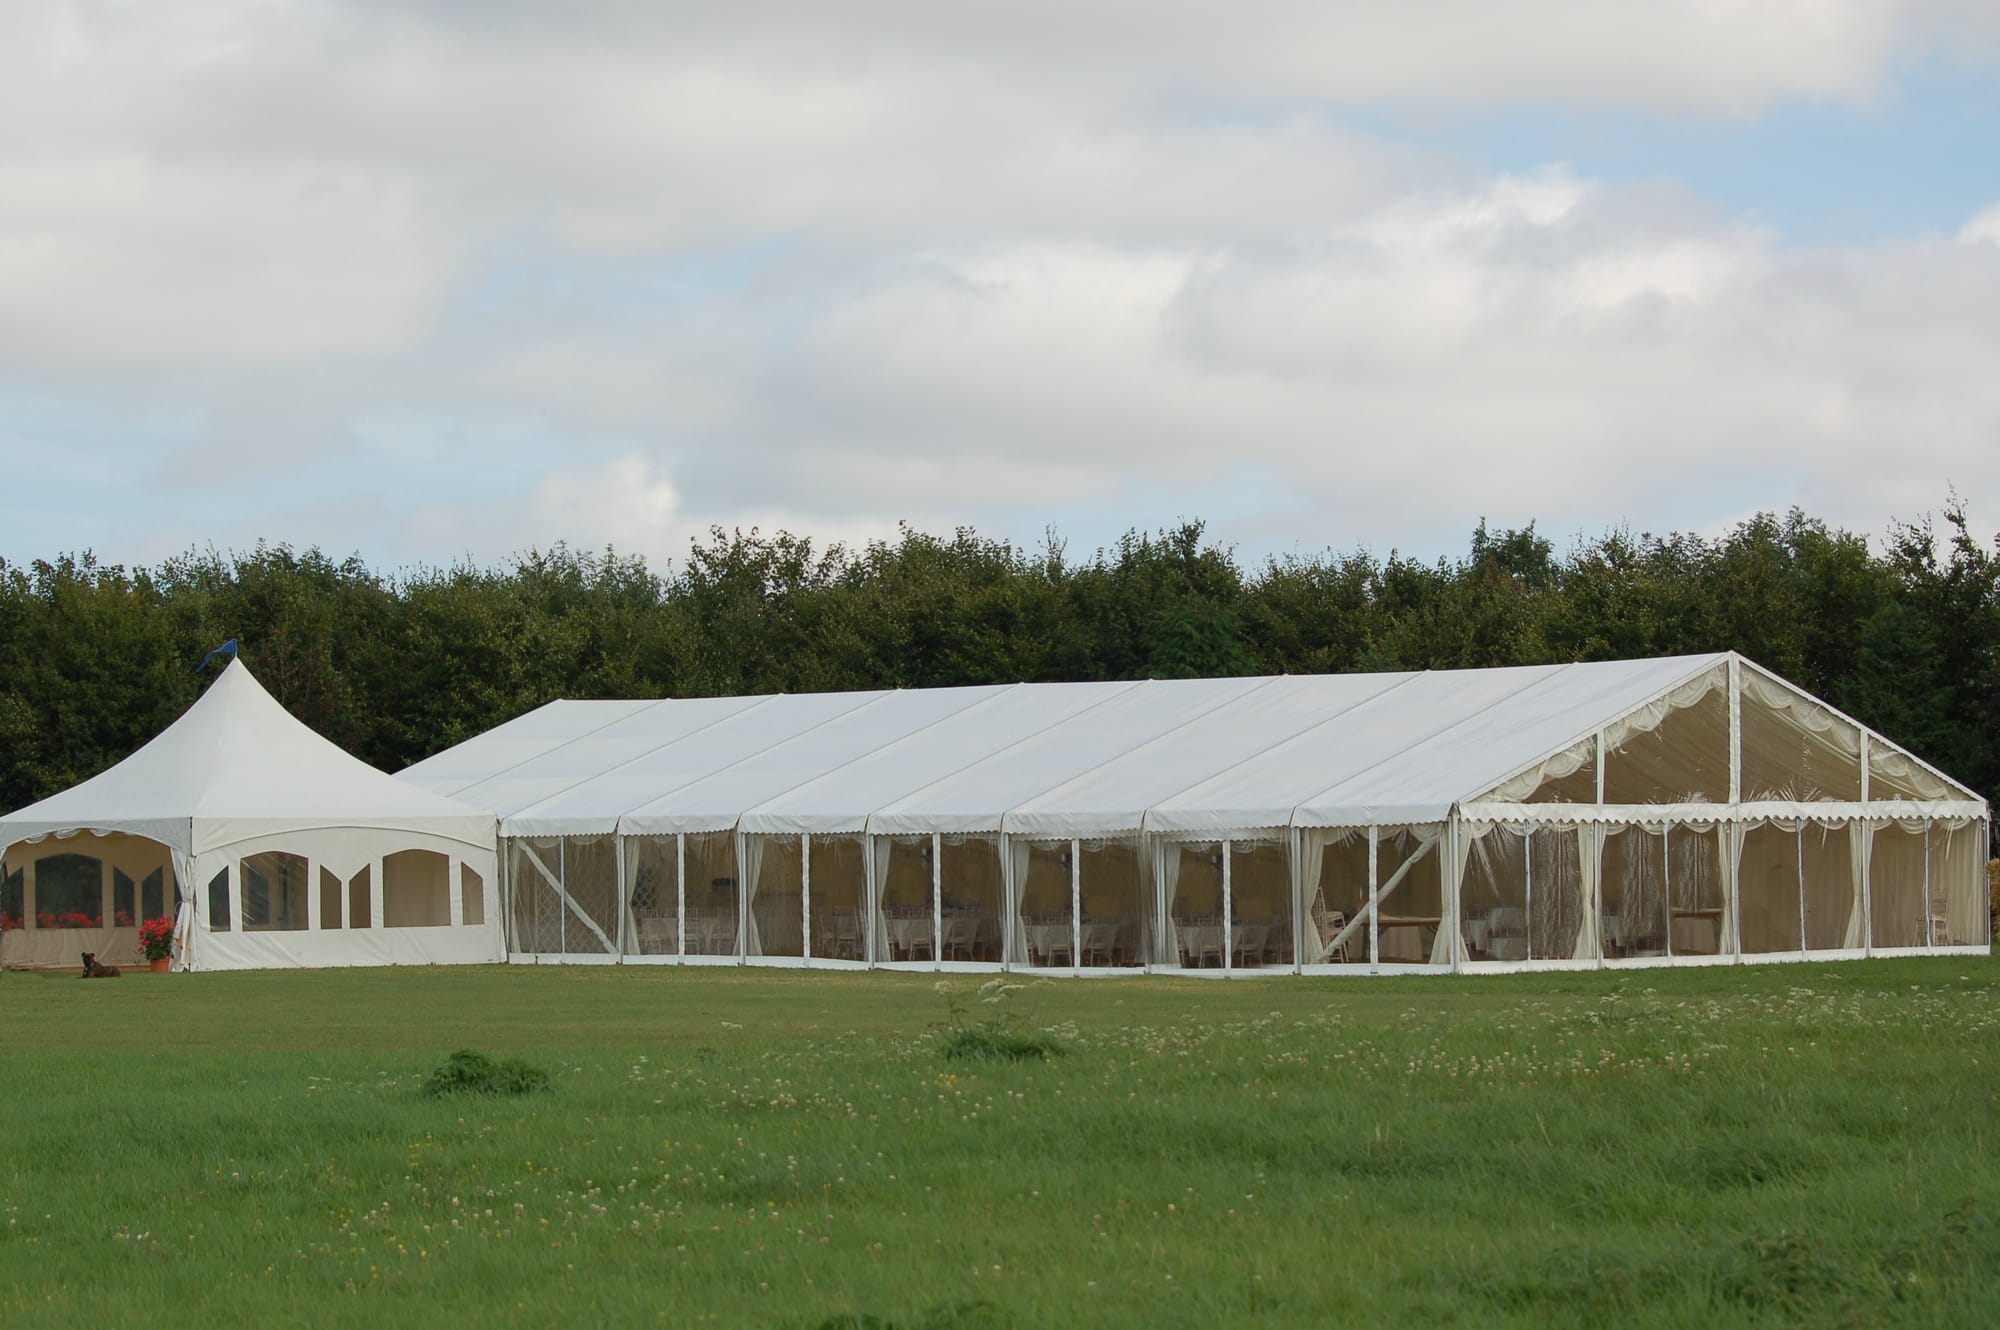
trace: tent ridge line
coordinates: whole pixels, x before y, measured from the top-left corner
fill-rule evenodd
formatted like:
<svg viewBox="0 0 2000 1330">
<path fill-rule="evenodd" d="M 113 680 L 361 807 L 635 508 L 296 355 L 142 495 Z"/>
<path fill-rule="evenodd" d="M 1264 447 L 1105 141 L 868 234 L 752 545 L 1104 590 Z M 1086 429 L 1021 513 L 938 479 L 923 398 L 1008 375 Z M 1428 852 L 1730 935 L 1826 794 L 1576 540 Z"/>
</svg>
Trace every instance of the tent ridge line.
<svg viewBox="0 0 2000 1330">
<path fill-rule="evenodd" d="M 1246 757 L 1208 774 L 1164 799 L 1160 803 L 1179 797 L 1227 774 L 1266 757 L 1276 750 L 1304 740 L 1319 730 L 1347 718 L 1353 713 L 1374 704 L 1391 694 L 1431 674 L 1430 670 L 1406 672 L 1403 678 L 1326 716 L 1303 729 L 1274 741 Z"/>
<path fill-rule="evenodd" d="M 513 817 L 528 814 L 545 804 L 586 784 L 664 751 L 737 717 L 751 714 L 776 701 L 777 695 L 765 695 L 747 706 L 741 707 L 674 738 L 661 743 L 611 767 L 593 773 L 554 790 L 530 803 L 519 807 L 502 816 Z M 632 720 L 670 702 L 688 699 L 667 698 L 659 700 L 656 704 L 622 719 Z M 611 726 L 604 726 L 577 739 L 592 737 Z M 614 720 L 613 725 L 624 723 Z"/>
<path fill-rule="evenodd" d="M 682 699 L 660 698 L 627 715 L 613 718 L 578 734 L 572 735 L 498 770 L 485 773 L 477 779 L 452 791 L 452 797 L 457 797 L 465 792 L 538 761 L 606 730 L 633 716 L 647 713 L 669 702 Z M 531 715 L 564 702 L 573 701 L 588 705 L 602 699 L 552 699 L 549 703 L 523 715 Z M 495 733 L 500 727 L 493 727 L 478 738 Z"/>
<path fill-rule="evenodd" d="M 1143 680 L 1111 681 L 1122 685 L 1105 697 L 1067 716 L 1029 732 L 1000 748 L 976 758 L 929 783 L 936 785 L 956 778 L 986 762 L 999 758 L 1127 695 L 1147 682 Z M 869 813 L 863 823 L 863 834 L 873 834 L 870 827 L 875 816 L 895 810 L 896 805 L 915 796 L 914 790 Z M 1016 686 L 1025 687 L 1028 682 L 1022 681 Z M 991 829 L 997 834 L 1000 828 Z"/>
<path fill-rule="evenodd" d="M 773 833 L 741 831 L 743 818 L 787 797 L 797 791 L 908 741 L 938 725 L 997 700 L 1023 685 L 998 685 L 998 691 L 949 712 L 885 743 L 867 750 L 833 767 L 815 774 L 779 791 L 760 803 L 739 812 L 735 826 L 739 834 L 808 834 L 782 831 Z M 885 691 L 884 697 L 900 695 L 907 691 L 901 687 Z"/>
<path fill-rule="evenodd" d="M 643 813 L 646 808 L 792 743 L 829 725 L 875 706 L 894 694 L 894 690 L 885 690 L 863 695 L 864 700 L 804 728 L 744 754 L 720 767 L 691 779 L 651 797 L 643 803 L 618 814 L 613 834 L 623 834 L 622 824 L 625 817 Z M 734 831 L 740 822 L 740 810 L 727 826 Z M 785 696 L 789 694 L 777 694 L 773 697 Z"/>
<path fill-rule="evenodd" d="M 1309 825 L 1299 822 L 1299 810 L 1360 777 L 1442 737 L 1478 718 L 1478 713 L 1457 718 L 1374 762 L 1348 773 L 1339 780 L 1294 804 L 1291 812 L 1290 825 Z M 1557 681 L 1580 662 L 1568 662 L 1556 667 L 1549 673 L 1533 680 L 1495 700 L 1486 710 L 1514 701 L 1529 692 Z M 1369 821 L 1358 825 L 1379 825 L 1372 817 Z"/>
<path fill-rule="evenodd" d="M 1139 753 L 1208 718 L 1216 712 L 1249 698 L 1278 683 L 1286 676 L 1264 676 L 1252 687 L 1238 694 L 1218 701 L 1132 747 L 1107 757 L 1039 792 L 1022 803 L 1030 804 L 1051 796 L 1116 762 Z M 1144 680 L 1139 683 L 1140 688 L 1165 682 L 1161 680 Z M 1008 810 L 1002 814 L 1002 832 L 1006 833 L 1006 817 L 1017 810 Z M 1143 809 L 1140 815 L 1143 822 Z"/>
</svg>

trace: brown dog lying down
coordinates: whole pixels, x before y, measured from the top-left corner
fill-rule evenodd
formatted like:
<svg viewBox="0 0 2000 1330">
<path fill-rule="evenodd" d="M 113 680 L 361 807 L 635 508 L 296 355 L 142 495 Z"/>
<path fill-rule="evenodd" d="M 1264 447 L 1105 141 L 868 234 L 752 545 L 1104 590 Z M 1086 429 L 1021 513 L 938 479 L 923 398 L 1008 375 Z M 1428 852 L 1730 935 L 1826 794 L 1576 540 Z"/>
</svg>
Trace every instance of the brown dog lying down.
<svg viewBox="0 0 2000 1330">
<path fill-rule="evenodd" d="M 100 964 L 94 953 L 82 953 L 83 970 L 81 977 L 86 979 L 95 978 L 117 978 L 122 976 L 118 967 Z"/>
</svg>

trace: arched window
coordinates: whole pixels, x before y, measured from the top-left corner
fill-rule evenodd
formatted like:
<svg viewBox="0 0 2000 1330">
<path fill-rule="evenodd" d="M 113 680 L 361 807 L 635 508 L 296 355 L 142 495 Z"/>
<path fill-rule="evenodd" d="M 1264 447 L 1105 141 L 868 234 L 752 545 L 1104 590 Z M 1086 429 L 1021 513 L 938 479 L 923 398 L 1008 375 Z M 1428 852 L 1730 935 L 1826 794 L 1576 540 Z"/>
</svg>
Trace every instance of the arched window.
<svg viewBox="0 0 2000 1330">
<path fill-rule="evenodd" d="M 36 925 L 43 929 L 101 928 L 103 921 L 103 863 L 98 858 L 75 853 L 62 853 L 39 860 L 36 865 Z"/>
</svg>

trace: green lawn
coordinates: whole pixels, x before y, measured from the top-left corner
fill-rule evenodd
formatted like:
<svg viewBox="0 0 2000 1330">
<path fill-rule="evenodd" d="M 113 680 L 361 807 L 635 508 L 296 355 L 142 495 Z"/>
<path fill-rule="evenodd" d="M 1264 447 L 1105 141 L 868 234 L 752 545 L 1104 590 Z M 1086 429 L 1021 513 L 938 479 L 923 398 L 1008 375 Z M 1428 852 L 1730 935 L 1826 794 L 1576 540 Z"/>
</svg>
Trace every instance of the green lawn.
<svg viewBox="0 0 2000 1330">
<path fill-rule="evenodd" d="M 0 1325 L 255 1324 L 1190 1326 L 1366 1324 L 1994 1326 L 2000 1319 L 2000 962 L 1942 960 L 1475 979 L 1042 982 L 984 1006 L 974 978 L 951 981 L 974 1018 L 1012 1008 L 1023 1029 L 1053 1027 L 1068 1051 L 1047 1063 L 948 1063 L 940 1053 L 947 1004 L 930 977 L 695 969 L 503 968 L 173 976 L 93 983 L 16 973 L 0 976 L 6 1147 L 0 1166 Z M 531 1061 L 550 1072 L 551 1088 L 529 1098 L 425 1097 L 423 1076 L 460 1046 Z"/>
</svg>

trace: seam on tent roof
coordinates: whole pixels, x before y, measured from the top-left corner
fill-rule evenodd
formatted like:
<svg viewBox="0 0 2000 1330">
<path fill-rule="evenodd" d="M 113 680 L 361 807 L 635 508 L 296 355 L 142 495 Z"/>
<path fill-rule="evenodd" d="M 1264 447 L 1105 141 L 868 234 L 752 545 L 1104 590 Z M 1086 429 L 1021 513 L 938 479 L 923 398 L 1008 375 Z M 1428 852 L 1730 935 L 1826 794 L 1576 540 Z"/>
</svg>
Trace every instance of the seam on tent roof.
<svg viewBox="0 0 2000 1330">
<path fill-rule="evenodd" d="M 1069 715 L 1032 730 L 1000 748 L 984 754 L 928 782 L 930 786 L 940 785 L 967 773 L 988 762 L 993 761 L 1063 726 L 1074 722 L 1143 686 L 1146 680 L 1120 681 L 1123 685 L 1107 696 Z M 867 813 L 863 823 L 863 834 L 872 834 L 872 819 L 877 815 L 894 810 L 896 806 L 915 796 L 918 791 L 910 791 Z M 1017 686 L 1027 687 L 1025 682 Z"/>
<path fill-rule="evenodd" d="M 1254 696 L 1289 676 L 1267 676 L 1255 686 L 1217 702 L 1137 744 L 1074 773 L 1055 784 L 1022 801 L 1014 809 L 1002 810 L 1000 831 L 1006 832 L 1006 817 L 1029 804 L 1053 796 L 1107 766 L 1139 753 L 1206 719 L 1219 710 Z M 1163 685 L 1172 681 L 1140 680 L 1140 687 Z"/>
<path fill-rule="evenodd" d="M 859 763 L 868 761 L 905 743 L 913 741 L 937 727 L 998 702 L 1029 686 L 1024 682 L 1017 682 L 942 715 L 888 742 L 872 748 L 832 767 L 818 772 L 740 812 L 739 818 L 758 812 L 808 786 L 838 774 Z M 945 690 L 913 690 L 919 692 Z M 864 834 L 866 817 L 864 813 Z"/>
<path fill-rule="evenodd" d="M 598 770 L 547 793 L 530 804 L 523 805 L 503 815 L 507 817 L 524 816 L 543 805 L 579 787 L 671 748 L 730 720 L 753 713 L 776 701 L 780 695 L 764 695 L 751 704 L 729 712 L 689 731 L 661 743 L 611 767 Z M 630 720 L 649 714 L 656 708 L 650 707 L 624 718 Z M 695 699 L 661 699 L 659 706 L 671 701 Z"/>
<path fill-rule="evenodd" d="M 1495 789 L 1562 752 L 1657 701 L 1662 697 L 1727 662 L 1728 653 L 1713 653 L 1701 658 L 1705 663 L 1638 702 L 1599 721 L 1592 727 L 1549 749 L 1531 761 L 1482 787 L 1474 793 L 1462 797 L 1459 802 L 1471 802 L 1481 799 Z"/>
<path fill-rule="evenodd" d="M 452 792 L 454 797 L 551 755 L 635 717 L 648 714 L 669 702 L 681 699 L 663 698 L 564 739 L 496 771 L 487 772 L 476 780 Z M 568 699 L 556 699 L 544 706 L 555 706 Z"/>
<path fill-rule="evenodd" d="M 1347 719 L 1356 711 L 1368 706 L 1434 672 L 1426 670 L 1410 672 L 1401 680 L 1346 706 L 1303 729 L 1268 744 L 1254 753 L 1228 765 L 1210 772 L 1198 780 L 1158 800 L 1142 813 L 1141 830 L 1146 830 L 1146 820 L 1159 805 L 1180 797 L 1237 769 L 1263 759 L 1275 750 L 1305 739 L 1319 729 Z"/>
<path fill-rule="evenodd" d="M 681 793 L 817 731 L 825 726 L 859 713 L 904 690 L 886 690 L 870 694 L 861 694 L 866 700 L 764 746 L 749 752 L 728 763 L 653 796 L 644 802 L 617 814 L 614 823 L 622 821 L 623 817 L 641 814 L 648 808 L 674 795 Z M 740 808 L 729 826 L 734 827 L 741 820 Z M 614 834 L 623 834 L 622 829 L 615 827 Z"/>
<path fill-rule="evenodd" d="M 1340 779 L 1293 805 L 1288 825 L 1298 825 L 1299 809 L 1327 795 L 1360 777 L 1432 743 L 1454 730 L 1471 723 L 1492 710 L 1516 701 L 1525 694 L 1547 685 L 1552 685 L 1578 666 L 1575 661 L 1562 665 L 1489 703 L 1472 714 L 1459 717 L 1374 762 L 1348 773 Z"/>
<path fill-rule="evenodd" d="M 1727 654 L 1734 656 L 1745 666 L 1782 688 L 1806 699 L 1867 736 L 1873 742 L 1882 744 L 1898 755 L 1918 765 L 1969 800 L 1984 802 L 1983 798 L 1960 781 L 1948 775 L 1904 747 L 1888 739 L 1813 693 L 1733 651 Z"/>
</svg>

